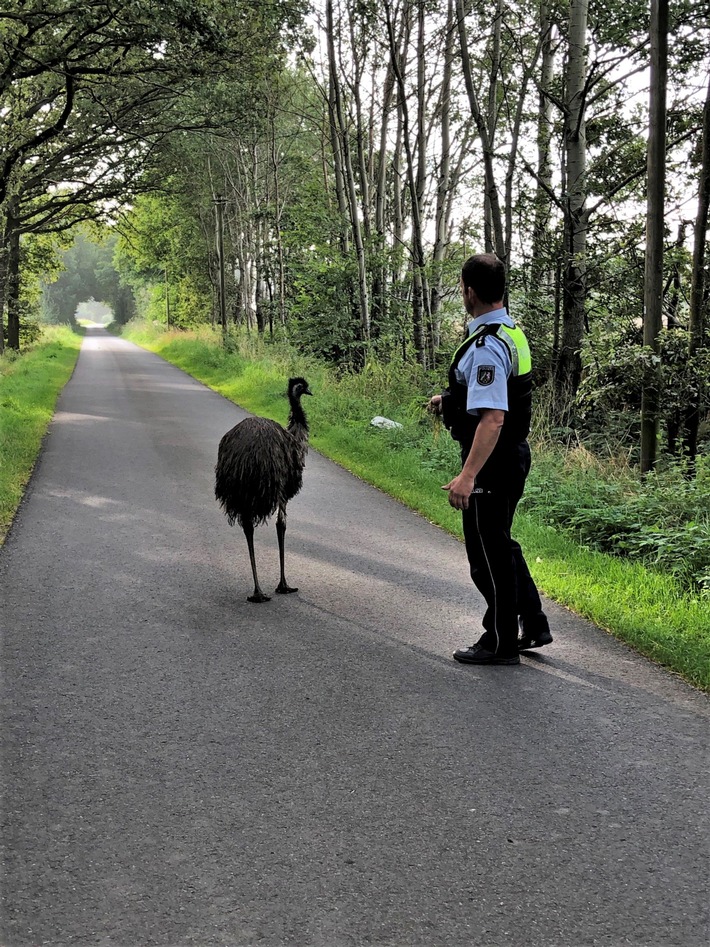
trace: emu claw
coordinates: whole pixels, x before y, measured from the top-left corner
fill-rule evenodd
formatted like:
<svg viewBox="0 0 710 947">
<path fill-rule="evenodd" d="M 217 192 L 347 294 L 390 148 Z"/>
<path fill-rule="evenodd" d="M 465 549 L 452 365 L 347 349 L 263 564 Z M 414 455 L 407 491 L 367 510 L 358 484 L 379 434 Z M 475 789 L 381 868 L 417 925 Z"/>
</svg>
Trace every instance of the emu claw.
<svg viewBox="0 0 710 947">
<path fill-rule="evenodd" d="M 290 587 L 284 582 L 280 582 L 276 589 L 275 588 L 275 593 L 280 594 L 286 594 L 298 592 L 298 588 Z"/>
<path fill-rule="evenodd" d="M 248 597 L 247 601 L 254 603 L 261 603 L 270 601 L 270 597 L 260 592 L 252 595 Z"/>
</svg>

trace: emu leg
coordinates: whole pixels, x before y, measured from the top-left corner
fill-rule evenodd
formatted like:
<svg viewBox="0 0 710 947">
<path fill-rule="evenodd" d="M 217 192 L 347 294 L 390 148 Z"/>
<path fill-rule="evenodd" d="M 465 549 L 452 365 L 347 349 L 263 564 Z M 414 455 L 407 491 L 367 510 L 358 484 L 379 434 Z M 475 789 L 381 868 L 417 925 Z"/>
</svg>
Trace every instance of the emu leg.
<svg viewBox="0 0 710 947">
<path fill-rule="evenodd" d="M 254 581 L 254 593 L 247 600 L 253 603 L 262 603 L 270 600 L 270 597 L 264 594 L 259 584 L 256 565 L 253 540 L 254 527 L 251 522 L 242 526 L 247 540 L 251 565 Z"/>
<path fill-rule="evenodd" d="M 280 567 L 280 580 L 279 584 L 275 590 L 276 593 L 285 594 L 296 592 L 299 589 L 293 587 L 289 587 L 286 581 L 284 571 L 285 548 L 284 544 L 286 528 L 285 515 L 285 509 L 279 508 L 276 526 L 279 547 Z"/>
</svg>

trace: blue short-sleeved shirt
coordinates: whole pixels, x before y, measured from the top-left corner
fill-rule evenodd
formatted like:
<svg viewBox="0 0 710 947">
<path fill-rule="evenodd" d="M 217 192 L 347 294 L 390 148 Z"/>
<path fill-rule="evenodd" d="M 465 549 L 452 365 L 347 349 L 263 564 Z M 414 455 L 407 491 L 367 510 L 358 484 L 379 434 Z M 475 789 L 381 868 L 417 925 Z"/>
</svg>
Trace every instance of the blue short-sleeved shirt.
<svg viewBox="0 0 710 947">
<path fill-rule="evenodd" d="M 512 368 L 511 358 L 507 345 L 494 335 L 488 335 L 480 346 L 475 343 L 465 352 L 456 369 L 457 380 L 467 386 L 467 413 L 478 415 L 481 409 L 496 409 L 508 412 L 508 395 L 507 384 Z M 514 327 L 514 321 L 508 314 L 504 307 L 478 317 L 469 323 L 468 332 L 469 336 L 484 325 L 499 324 Z"/>
</svg>

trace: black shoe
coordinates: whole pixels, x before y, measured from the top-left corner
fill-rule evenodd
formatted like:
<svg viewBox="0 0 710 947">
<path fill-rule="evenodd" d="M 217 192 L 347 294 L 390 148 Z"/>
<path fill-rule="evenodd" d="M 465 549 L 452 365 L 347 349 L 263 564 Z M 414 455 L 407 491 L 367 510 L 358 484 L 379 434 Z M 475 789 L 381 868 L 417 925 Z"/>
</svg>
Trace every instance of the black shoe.
<svg viewBox="0 0 710 947">
<path fill-rule="evenodd" d="M 453 654 L 454 660 L 464 663 L 484 665 L 482 664 L 516 665 L 520 663 L 519 655 L 503 656 L 490 651 L 479 644 L 475 644 L 467 648 L 457 649 Z"/>
<path fill-rule="evenodd" d="M 523 632 L 518 640 L 518 651 L 524 651 L 541 647 L 553 642 L 553 637 L 549 630 L 543 630 L 534 637 Z"/>
</svg>

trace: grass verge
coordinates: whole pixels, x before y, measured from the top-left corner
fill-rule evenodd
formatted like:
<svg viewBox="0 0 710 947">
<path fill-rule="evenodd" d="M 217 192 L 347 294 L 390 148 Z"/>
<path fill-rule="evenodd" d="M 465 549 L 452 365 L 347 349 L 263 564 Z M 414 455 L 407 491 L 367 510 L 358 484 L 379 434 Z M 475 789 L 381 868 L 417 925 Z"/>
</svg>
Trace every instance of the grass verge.
<svg viewBox="0 0 710 947">
<path fill-rule="evenodd" d="M 454 535 L 462 537 L 460 516 L 449 507 L 441 487 L 458 469 L 457 449 L 445 431 L 438 431 L 423 411 L 425 381 L 420 377 L 404 378 L 380 366 L 369 366 L 362 374 L 337 377 L 325 367 L 282 347 L 267 345 L 257 339 L 230 341 L 225 351 L 217 334 L 210 331 L 170 333 L 138 323 L 125 328 L 123 336 L 155 352 L 246 409 L 284 422 L 288 410 L 284 397 L 285 379 L 292 374 L 305 374 L 317 396 L 308 405 L 313 447 Z M 687 593 L 673 576 L 651 570 L 636 562 L 584 548 L 572 536 L 550 526 L 530 512 L 516 516 L 516 535 L 524 549 L 534 577 L 545 594 L 607 630 L 643 654 L 677 672 L 688 681 L 710 692 L 710 612 L 707 599 Z M 401 429 L 386 431 L 371 427 L 370 418 L 382 414 L 402 424 Z"/>
<path fill-rule="evenodd" d="M 73 372 L 83 337 L 64 326 L 44 327 L 40 340 L 20 356 L 8 351 L 0 357 L 0 544 L 4 541 L 33 469 L 42 441 L 52 417 L 59 394 Z"/>
</svg>

